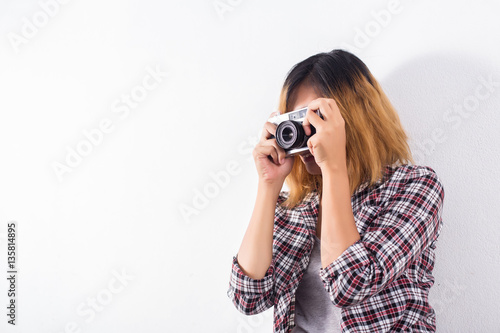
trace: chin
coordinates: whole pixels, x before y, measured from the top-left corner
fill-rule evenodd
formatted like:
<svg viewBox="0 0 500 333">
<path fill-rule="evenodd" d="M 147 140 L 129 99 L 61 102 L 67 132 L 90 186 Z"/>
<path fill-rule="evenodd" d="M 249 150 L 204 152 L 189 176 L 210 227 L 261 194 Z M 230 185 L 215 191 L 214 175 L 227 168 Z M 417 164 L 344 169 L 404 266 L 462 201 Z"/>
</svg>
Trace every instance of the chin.
<svg viewBox="0 0 500 333">
<path fill-rule="evenodd" d="M 321 169 L 316 163 L 312 164 L 308 163 L 304 163 L 305 166 L 308 173 L 314 175 L 320 175 L 321 173 Z"/>
<path fill-rule="evenodd" d="M 313 168 L 311 171 L 308 167 L 307 169 L 308 173 L 312 174 L 313 175 L 321 175 L 322 173 L 321 174 L 321 170 L 318 166 L 318 168 Z"/>
</svg>

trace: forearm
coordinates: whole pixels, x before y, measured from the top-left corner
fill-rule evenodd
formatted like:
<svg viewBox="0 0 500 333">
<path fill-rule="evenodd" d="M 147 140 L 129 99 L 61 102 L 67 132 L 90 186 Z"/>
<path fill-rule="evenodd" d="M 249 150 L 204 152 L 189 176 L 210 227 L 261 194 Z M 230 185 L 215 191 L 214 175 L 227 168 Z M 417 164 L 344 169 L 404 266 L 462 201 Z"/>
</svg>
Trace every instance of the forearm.
<svg viewBox="0 0 500 333">
<path fill-rule="evenodd" d="M 348 176 L 346 167 L 334 170 L 322 172 L 323 183 L 321 204 L 322 208 L 321 237 L 321 260 L 323 268 L 327 266 L 334 261 L 350 246 L 360 239 L 360 237 L 355 222 L 352 210 Z"/>
<path fill-rule="evenodd" d="M 282 184 L 268 184 L 263 182 L 259 182 L 256 201 L 252 215 L 237 255 L 238 263 L 243 272 L 253 279 L 259 279 L 263 278 L 272 261 L 272 252 L 275 209 L 279 194 L 281 190 Z"/>
</svg>

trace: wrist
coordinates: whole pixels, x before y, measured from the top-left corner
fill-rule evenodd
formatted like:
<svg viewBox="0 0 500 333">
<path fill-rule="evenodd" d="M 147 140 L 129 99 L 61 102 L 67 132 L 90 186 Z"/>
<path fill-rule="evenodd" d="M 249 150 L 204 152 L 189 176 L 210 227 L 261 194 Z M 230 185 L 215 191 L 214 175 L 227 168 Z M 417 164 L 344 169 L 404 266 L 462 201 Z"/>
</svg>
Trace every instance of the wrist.
<svg viewBox="0 0 500 333">
<path fill-rule="evenodd" d="M 273 193 L 277 193 L 279 194 L 283 185 L 284 181 L 285 180 L 275 181 L 264 181 L 266 180 L 259 179 L 258 185 L 258 189 L 264 191 Z"/>
<path fill-rule="evenodd" d="M 324 177 L 334 177 L 347 175 L 347 167 L 345 163 L 339 165 L 329 164 L 321 166 L 320 166 L 323 178 Z"/>
</svg>

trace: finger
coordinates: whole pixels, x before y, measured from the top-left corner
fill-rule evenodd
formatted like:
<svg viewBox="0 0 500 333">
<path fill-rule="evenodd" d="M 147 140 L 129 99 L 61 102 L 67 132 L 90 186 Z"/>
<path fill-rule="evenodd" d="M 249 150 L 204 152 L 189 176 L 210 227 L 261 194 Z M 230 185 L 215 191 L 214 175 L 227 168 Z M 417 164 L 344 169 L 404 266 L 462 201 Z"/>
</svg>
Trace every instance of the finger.
<svg viewBox="0 0 500 333">
<path fill-rule="evenodd" d="M 270 118 L 277 115 L 280 115 L 280 111 L 279 110 L 275 110 L 277 111 L 272 112 L 269 117 Z"/>
<path fill-rule="evenodd" d="M 303 122 L 303 126 L 308 137 L 312 133 L 310 127 L 311 123 L 316 129 L 320 129 L 322 127 L 324 120 L 319 117 L 316 113 L 316 112 L 311 109 L 310 110 L 308 106 L 308 109 L 306 113 L 306 116 Z"/>
<path fill-rule="evenodd" d="M 270 137 L 275 135 L 276 130 L 277 126 L 275 124 L 268 122 L 267 121 L 264 125 L 261 136 L 260 141 L 263 142 L 267 141 Z"/>
<path fill-rule="evenodd" d="M 313 147 L 314 147 L 313 141 L 313 137 L 309 138 L 307 141 L 307 145 L 309 149 L 309 150 L 314 157 L 314 151 Z"/>
<path fill-rule="evenodd" d="M 320 98 L 310 102 L 309 105 L 313 110 L 318 109 L 320 109 L 324 119 L 338 119 L 338 117 L 341 117 L 340 111 L 338 106 L 335 100 L 331 98 Z"/>
<path fill-rule="evenodd" d="M 278 145 L 276 139 L 268 139 L 270 140 L 265 140 L 267 141 L 261 144 L 264 146 L 270 146 L 274 147 L 278 155 L 278 160 L 281 165 L 283 163 L 285 158 L 286 158 L 286 152 L 283 148 Z"/>
<path fill-rule="evenodd" d="M 318 108 L 325 118 L 327 118 L 330 113 L 330 106 L 328 103 L 328 99 L 324 98 L 317 98 L 319 99 L 312 100 L 308 105 L 308 109 L 317 110 L 318 110 Z"/>
<path fill-rule="evenodd" d="M 271 156 L 272 158 L 273 163 L 278 164 L 279 164 L 278 155 L 276 150 L 272 145 L 268 145 L 266 146 L 260 145 L 260 146 L 256 148 L 257 153 L 261 155 L 262 156 Z"/>
<path fill-rule="evenodd" d="M 278 110 L 273 112 L 268 116 L 267 122 L 268 120 L 268 123 L 271 118 L 272 118 L 280 115 L 280 111 Z"/>
</svg>

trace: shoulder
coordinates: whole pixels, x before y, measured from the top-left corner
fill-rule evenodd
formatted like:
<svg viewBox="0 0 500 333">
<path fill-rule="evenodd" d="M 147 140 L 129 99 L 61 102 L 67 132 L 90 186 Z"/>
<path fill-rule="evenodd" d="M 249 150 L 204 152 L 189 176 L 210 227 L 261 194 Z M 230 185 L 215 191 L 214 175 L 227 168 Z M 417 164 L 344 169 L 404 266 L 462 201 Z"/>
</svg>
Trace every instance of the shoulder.
<svg viewBox="0 0 500 333">
<path fill-rule="evenodd" d="M 406 183 L 420 179 L 424 179 L 437 185 L 442 185 L 439 177 L 436 172 L 433 168 L 429 166 L 419 165 L 403 165 L 395 168 L 394 176 L 394 180 L 401 181 Z"/>
<path fill-rule="evenodd" d="M 394 194 L 402 192 L 408 193 L 409 192 L 416 194 L 423 194 L 427 193 L 429 195 L 438 196 L 442 201 L 444 198 L 444 188 L 441 180 L 434 169 L 432 167 L 423 165 L 410 165 L 407 164 L 398 166 L 388 167 L 389 175 L 386 185 L 386 190 Z"/>
</svg>

